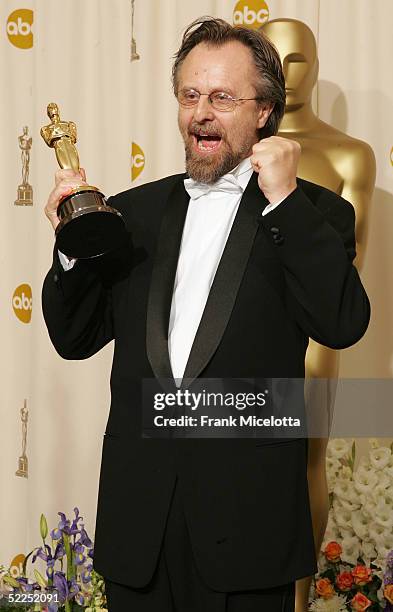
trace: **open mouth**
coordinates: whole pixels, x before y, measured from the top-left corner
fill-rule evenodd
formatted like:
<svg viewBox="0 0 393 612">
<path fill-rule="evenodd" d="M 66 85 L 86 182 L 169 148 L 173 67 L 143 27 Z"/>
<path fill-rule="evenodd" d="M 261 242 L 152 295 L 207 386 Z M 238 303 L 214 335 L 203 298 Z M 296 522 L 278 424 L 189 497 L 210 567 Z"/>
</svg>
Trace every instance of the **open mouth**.
<svg viewBox="0 0 393 612">
<path fill-rule="evenodd" d="M 194 132 L 193 136 L 194 146 L 198 151 L 207 153 L 214 152 L 219 148 L 221 143 L 222 139 L 219 135 L 213 134 L 195 134 Z"/>
</svg>

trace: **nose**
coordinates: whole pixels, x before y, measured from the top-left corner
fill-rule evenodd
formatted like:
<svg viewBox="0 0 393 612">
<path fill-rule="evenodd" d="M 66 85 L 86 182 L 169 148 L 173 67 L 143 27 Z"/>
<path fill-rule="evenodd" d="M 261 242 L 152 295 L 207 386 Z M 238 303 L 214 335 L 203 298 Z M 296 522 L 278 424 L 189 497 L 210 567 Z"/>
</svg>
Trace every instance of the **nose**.
<svg viewBox="0 0 393 612">
<path fill-rule="evenodd" d="M 213 120 L 215 116 L 214 111 L 210 102 L 207 95 L 200 95 L 198 103 L 195 107 L 194 112 L 194 118 L 196 122 L 200 123 L 206 120 Z"/>
</svg>

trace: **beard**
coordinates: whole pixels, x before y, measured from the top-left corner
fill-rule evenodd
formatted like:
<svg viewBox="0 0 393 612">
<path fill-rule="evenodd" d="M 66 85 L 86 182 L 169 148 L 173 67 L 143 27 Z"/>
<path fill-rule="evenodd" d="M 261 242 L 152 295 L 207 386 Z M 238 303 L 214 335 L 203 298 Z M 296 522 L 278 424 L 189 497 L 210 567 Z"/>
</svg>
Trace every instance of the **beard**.
<svg viewBox="0 0 393 612">
<path fill-rule="evenodd" d="M 191 124 L 185 133 L 182 132 L 185 148 L 185 162 L 186 170 L 189 176 L 196 181 L 207 184 L 211 184 L 215 182 L 221 177 L 232 170 L 244 159 L 249 155 L 252 147 L 258 140 L 256 133 L 246 134 L 239 132 L 234 134 L 233 140 L 238 143 L 236 147 L 230 145 L 222 132 L 209 125 Z M 195 148 L 194 136 L 202 133 L 219 136 L 222 140 L 218 150 L 208 155 L 199 155 Z"/>
</svg>

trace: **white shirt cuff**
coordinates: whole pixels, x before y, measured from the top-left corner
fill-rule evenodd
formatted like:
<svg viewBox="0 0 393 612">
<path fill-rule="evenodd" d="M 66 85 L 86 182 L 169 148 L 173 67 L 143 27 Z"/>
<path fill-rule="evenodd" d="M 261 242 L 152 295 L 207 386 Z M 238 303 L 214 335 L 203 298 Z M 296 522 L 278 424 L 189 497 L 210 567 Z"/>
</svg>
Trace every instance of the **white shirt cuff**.
<svg viewBox="0 0 393 612">
<path fill-rule="evenodd" d="M 262 216 L 264 216 L 275 209 L 277 207 L 287 198 L 283 198 L 277 202 L 273 204 L 271 203 L 266 206 L 262 212 Z"/>
<path fill-rule="evenodd" d="M 58 256 L 61 264 L 64 270 L 67 271 L 72 269 L 74 265 L 77 260 L 75 259 L 69 259 L 68 257 L 58 250 Z"/>
</svg>

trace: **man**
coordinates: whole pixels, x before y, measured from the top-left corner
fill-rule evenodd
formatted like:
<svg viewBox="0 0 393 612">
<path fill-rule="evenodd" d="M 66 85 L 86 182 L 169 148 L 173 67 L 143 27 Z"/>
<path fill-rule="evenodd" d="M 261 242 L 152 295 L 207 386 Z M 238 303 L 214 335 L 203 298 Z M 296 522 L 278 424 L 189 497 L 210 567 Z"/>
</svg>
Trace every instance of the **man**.
<svg viewBox="0 0 393 612">
<path fill-rule="evenodd" d="M 205 612 L 289 611 L 294 609 L 294 581 L 317 571 L 307 488 L 307 439 L 145 439 L 141 433 L 142 380 L 152 378 L 200 379 L 217 378 L 304 377 L 304 356 L 309 337 L 336 349 L 352 345 L 365 333 L 369 318 L 369 303 L 352 261 L 354 257 L 354 214 L 351 205 L 327 189 L 295 178 L 300 149 L 296 143 L 275 136 L 285 105 L 285 85 L 278 53 L 261 33 L 234 27 L 219 19 L 204 18 L 193 23 L 185 33 L 173 67 L 174 90 L 179 103 L 178 125 L 185 143 L 187 175 L 174 175 L 111 197 L 110 204 L 121 211 L 130 234 L 130 242 L 108 261 L 61 263 L 57 251 L 43 288 L 43 308 L 51 339 L 58 352 L 67 359 L 86 359 L 114 338 L 115 348 L 111 380 L 112 401 L 104 442 L 95 541 L 95 568 L 105 576 L 110 610 Z M 45 210 L 55 228 L 58 200 L 86 176 L 60 170 Z"/>
</svg>

